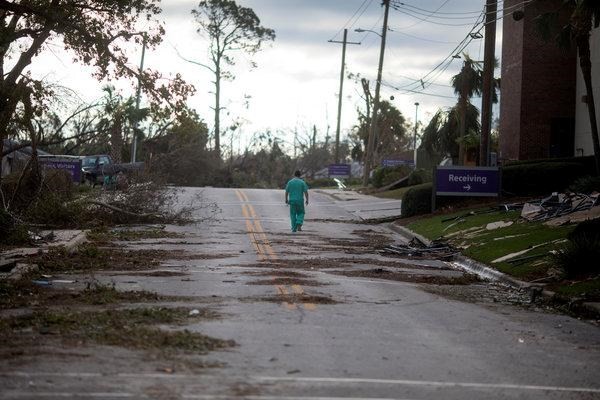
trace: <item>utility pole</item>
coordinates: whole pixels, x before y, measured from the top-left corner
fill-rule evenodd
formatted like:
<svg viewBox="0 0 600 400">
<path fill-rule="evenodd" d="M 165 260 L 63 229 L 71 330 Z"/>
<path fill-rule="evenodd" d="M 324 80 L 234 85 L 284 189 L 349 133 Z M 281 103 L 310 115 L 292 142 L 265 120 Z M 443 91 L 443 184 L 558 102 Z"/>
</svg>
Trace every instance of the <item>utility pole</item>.
<svg viewBox="0 0 600 400">
<path fill-rule="evenodd" d="M 375 131 L 377 123 L 377 116 L 379 105 L 379 99 L 383 65 L 386 39 L 386 35 L 388 27 L 388 19 L 390 3 L 390 0 L 384 0 L 384 7 L 385 7 L 383 24 L 381 38 L 381 44 L 377 77 L 374 101 L 367 145 L 367 151 L 365 156 L 363 180 L 363 186 L 367 186 L 368 184 L 372 160 L 371 160 L 374 148 Z"/>
<path fill-rule="evenodd" d="M 343 87 L 344 79 L 345 65 L 346 45 L 351 44 L 360 45 L 360 42 L 347 42 L 347 29 L 344 28 L 343 41 L 337 41 L 329 40 L 330 43 L 342 43 L 342 59 L 340 76 L 339 97 L 338 101 L 337 120 L 336 134 L 335 149 L 335 154 L 334 159 L 336 164 L 339 163 L 339 155 L 340 133 L 341 118 L 342 100 Z"/>
<path fill-rule="evenodd" d="M 133 126 L 133 143 L 131 157 L 131 161 L 132 163 L 136 162 L 137 148 L 137 134 L 139 118 L 139 113 L 141 94 L 141 76 L 144 66 L 144 62 L 146 46 L 146 35 L 142 33 L 143 39 L 143 44 L 138 79 L 138 85 L 136 95 L 135 111 L 136 113 L 134 117 Z"/>
<path fill-rule="evenodd" d="M 484 63 L 483 76 L 482 99 L 481 128 L 480 153 L 479 162 L 481 166 L 487 166 L 489 162 L 489 141 L 491 129 L 492 115 L 492 103 L 494 87 L 493 86 L 495 59 L 496 26 L 497 4 L 497 0 L 486 0 L 485 40 L 484 49 Z"/>
<path fill-rule="evenodd" d="M 419 102 L 414 102 L 415 108 L 415 116 L 414 137 L 413 145 L 414 157 L 414 165 L 416 169 L 417 159 L 417 149 L 416 145 L 417 141 L 417 134 L 418 116 L 418 112 Z"/>
</svg>

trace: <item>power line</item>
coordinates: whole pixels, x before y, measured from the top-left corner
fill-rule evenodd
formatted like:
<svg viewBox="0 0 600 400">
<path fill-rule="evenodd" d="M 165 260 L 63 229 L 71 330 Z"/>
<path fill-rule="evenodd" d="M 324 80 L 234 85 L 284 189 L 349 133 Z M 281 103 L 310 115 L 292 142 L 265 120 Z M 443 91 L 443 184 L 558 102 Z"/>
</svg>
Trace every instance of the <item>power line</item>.
<svg viewBox="0 0 600 400">
<path fill-rule="evenodd" d="M 428 14 L 451 15 L 468 15 L 466 14 L 476 15 L 480 13 L 480 11 L 476 11 L 454 12 L 439 12 L 440 7 L 435 11 L 428 10 L 424 9 L 396 0 L 392 0 L 392 3 L 396 6 L 408 7 Z M 499 1 L 492 3 L 498 5 L 504 2 L 504 0 L 499 0 Z"/>
<path fill-rule="evenodd" d="M 347 21 L 342 27 L 330 40 L 332 40 L 336 38 L 344 29 L 351 29 L 351 28 L 358 20 L 370 6 L 373 1 L 374 0 L 364 0 L 357 10 L 354 13 Z M 354 21 L 351 25 L 350 23 L 354 18 Z M 365 4 L 367 3 L 368 1 L 368 3 L 365 8 Z M 356 15 L 359 14 L 358 16 Z"/>
<path fill-rule="evenodd" d="M 397 1 L 393 1 L 394 5 L 398 6 L 402 6 L 411 8 L 427 13 L 432 14 L 434 13 L 442 15 L 459 15 L 474 14 L 476 15 L 480 13 L 480 11 L 476 11 L 456 12 L 440 12 L 436 11 L 436 12 L 428 10 L 423 9 L 403 2 Z"/>
<path fill-rule="evenodd" d="M 464 26 L 470 26 L 470 23 L 450 23 L 428 20 L 431 18 L 439 18 L 441 17 L 436 17 L 432 14 L 422 14 L 426 17 L 421 17 L 410 12 L 397 7 L 393 7 L 393 9 L 405 15 L 409 16 L 418 20 L 422 22 L 426 22 L 430 24 L 444 26 L 453 26 L 457 27 Z M 466 18 L 472 20 L 473 17 Z M 446 19 L 445 17 L 441 19 Z"/>
<path fill-rule="evenodd" d="M 446 0 L 434 11 L 436 12 L 430 13 L 433 15 L 446 5 L 450 0 Z M 406 27 L 401 28 L 402 30 L 411 28 L 419 24 L 424 21 L 418 21 L 413 24 Z"/>
<path fill-rule="evenodd" d="M 412 79 L 414 82 L 401 86 L 391 86 L 394 90 L 404 91 L 400 94 L 411 93 L 426 93 L 422 91 L 434 84 L 435 80 L 443 74 L 450 66 L 456 55 L 464 51 L 477 36 L 486 25 L 485 19 L 486 11 L 484 8 L 471 29 L 467 34 L 446 57 L 431 70 L 420 79 Z M 504 9 L 505 11 L 520 7 L 524 7 L 533 2 L 535 0 L 524 0 L 519 3 Z M 502 19 L 513 12 L 506 12 L 501 16 L 496 18 L 496 21 Z M 439 11 L 447 2 L 444 2 L 435 12 Z M 422 90 L 416 90 L 420 86 Z"/>
<path fill-rule="evenodd" d="M 415 10 L 401 6 L 393 6 L 391 7 L 397 11 L 404 11 L 412 13 L 418 15 L 434 18 L 444 20 L 472 20 L 476 15 L 450 16 L 443 15 L 438 17 L 439 13 L 423 12 Z"/>
<path fill-rule="evenodd" d="M 405 90 L 405 92 L 407 92 L 419 94 L 428 96 L 444 98 L 450 99 L 454 99 L 457 97 L 453 96 L 442 95 L 438 94 L 425 92 L 421 91 L 411 90 Z M 391 84 L 386 82 L 382 82 L 382 85 L 395 90 L 399 90 L 399 89 Z"/>
<path fill-rule="evenodd" d="M 390 31 L 396 33 L 419 40 L 424 41 L 435 43 L 444 44 L 454 44 L 457 42 L 445 41 L 440 41 L 432 39 L 426 38 L 421 37 L 403 32 L 394 30 L 395 29 L 390 29 Z"/>
</svg>

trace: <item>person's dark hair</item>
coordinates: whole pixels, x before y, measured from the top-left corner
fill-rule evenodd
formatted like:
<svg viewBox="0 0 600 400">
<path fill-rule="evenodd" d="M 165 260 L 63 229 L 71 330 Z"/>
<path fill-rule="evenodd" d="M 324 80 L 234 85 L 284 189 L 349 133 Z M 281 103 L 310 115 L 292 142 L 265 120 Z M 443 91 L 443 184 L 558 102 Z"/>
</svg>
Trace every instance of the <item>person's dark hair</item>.
<svg viewBox="0 0 600 400">
<path fill-rule="evenodd" d="M 296 170 L 294 174 L 294 176 L 299 177 L 303 174 L 301 172 L 300 170 Z"/>
</svg>

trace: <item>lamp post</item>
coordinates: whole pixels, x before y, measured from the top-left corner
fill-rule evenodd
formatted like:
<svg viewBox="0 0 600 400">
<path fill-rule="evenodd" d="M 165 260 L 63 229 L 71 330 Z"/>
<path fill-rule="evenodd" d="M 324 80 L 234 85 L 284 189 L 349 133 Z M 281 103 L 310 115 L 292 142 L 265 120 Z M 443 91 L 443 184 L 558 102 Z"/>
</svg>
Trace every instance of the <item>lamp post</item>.
<svg viewBox="0 0 600 400">
<path fill-rule="evenodd" d="M 138 85 L 136 93 L 135 113 L 133 123 L 133 140 L 131 158 L 131 163 L 136 162 L 137 148 L 137 133 L 138 127 L 139 113 L 141 94 L 141 75 L 143 70 L 146 46 L 147 42 L 145 33 L 139 33 L 143 38 L 143 44 L 141 57 L 138 78 Z"/>
<path fill-rule="evenodd" d="M 375 131 L 377 123 L 377 116 L 379 105 L 379 99 L 382 76 L 382 72 L 384 57 L 388 19 L 390 3 L 390 0 L 384 0 L 385 11 L 384 12 L 384 18 L 381 36 L 381 43 L 378 69 L 375 93 L 371 120 L 367 145 L 367 151 L 365 156 L 363 180 L 363 186 L 367 186 L 368 184 L 372 160 L 371 160 L 374 148 Z"/>
<path fill-rule="evenodd" d="M 414 157 L 414 165 L 416 169 L 417 159 L 417 145 L 416 147 L 417 139 L 417 134 L 418 116 L 418 112 L 419 102 L 414 102 L 415 108 L 415 116 L 414 137 L 413 143 Z"/>
</svg>

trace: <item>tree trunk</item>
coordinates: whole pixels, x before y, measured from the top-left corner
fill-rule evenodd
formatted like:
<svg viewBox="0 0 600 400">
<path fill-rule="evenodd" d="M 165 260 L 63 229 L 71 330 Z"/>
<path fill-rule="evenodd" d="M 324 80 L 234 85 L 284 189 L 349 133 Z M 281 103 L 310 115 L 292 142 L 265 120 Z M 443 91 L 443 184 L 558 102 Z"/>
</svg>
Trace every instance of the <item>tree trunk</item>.
<svg viewBox="0 0 600 400">
<path fill-rule="evenodd" d="M 589 32 L 585 35 L 581 35 L 576 39 L 579 52 L 580 65 L 585 84 L 587 101 L 586 102 L 589 116 L 596 166 L 596 174 L 600 176 L 600 143 L 598 133 L 598 129 L 592 83 L 592 69 L 590 49 L 590 45 L 589 41 L 590 37 Z"/>
<path fill-rule="evenodd" d="M 220 83 L 221 79 L 220 74 L 220 68 L 221 67 L 217 66 L 215 74 L 215 104 L 214 127 L 215 147 L 215 151 L 219 160 L 221 156 L 220 147 Z"/>
<path fill-rule="evenodd" d="M 110 130 L 110 138 L 111 146 L 110 155 L 114 163 L 121 163 L 123 141 L 121 129 L 122 129 L 122 120 L 120 115 L 117 115 L 114 120 L 114 122 Z"/>
<path fill-rule="evenodd" d="M 464 138 L 466 135 L 466 127 L 467 101 L 465 96 L 461 93 L 460 104 L 459 135 L 459 146 L 458 165 L 464 165 L 465 155 L 465 149 Z"/>
</svg>

